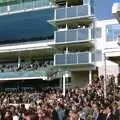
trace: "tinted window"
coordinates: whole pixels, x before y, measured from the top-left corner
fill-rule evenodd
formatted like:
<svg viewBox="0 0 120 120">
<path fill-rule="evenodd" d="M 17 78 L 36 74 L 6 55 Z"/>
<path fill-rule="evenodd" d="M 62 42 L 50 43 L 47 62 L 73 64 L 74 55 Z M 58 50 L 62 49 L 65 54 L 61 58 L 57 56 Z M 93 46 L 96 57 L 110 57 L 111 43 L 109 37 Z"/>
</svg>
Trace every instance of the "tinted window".
<svg viewBox="0 0 120 120">
<path fill-rule="evenodd" d="M 113 25 L 107 25 L 106 28 L 106 34 L 107 32 L 106 36 L 107 34 L 106 39 L 108 41 L 113 41 L 117 40 L 117 38 L 120 34 L 120 25 L 119 24 L 115 24 Z"/>
</svg>

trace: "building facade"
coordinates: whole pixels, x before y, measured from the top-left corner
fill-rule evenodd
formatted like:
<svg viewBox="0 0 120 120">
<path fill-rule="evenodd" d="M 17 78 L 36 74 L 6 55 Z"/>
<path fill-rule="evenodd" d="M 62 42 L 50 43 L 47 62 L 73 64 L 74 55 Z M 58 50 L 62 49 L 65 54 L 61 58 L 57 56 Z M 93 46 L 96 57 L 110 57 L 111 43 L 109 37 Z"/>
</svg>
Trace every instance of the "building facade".
<svg viewBox="0 0 120 120">
<path fill-rule="evenodd" d="M 6 3 L 2 2 L 0 4 L 0 18 L 1 22 L 0 27 L 0 45 L 1 43 L 0 52 L 0 81 L 19 80 L 31 80 L 29 79 L 37 80 L 41 79 L 46 80 L 51 79 L 49 80 L 56 79 L 59 81 L 60 87 L 63 83 L 67 86 L 82 86 L 87 83 L 91 83 L 95 75 L 104 75 L 106 71 L 106 75 L 113 74 L 117 78 L 119 71 L 119 63 L 114 61 L 112 56 L 111 58 L 108 54 L 115 54 L 112 52 L 118 52 L 119 48 L 118 41 L 118 36 L 120 33 L 120 27 L 117 20 L 113 18 L 106 19 L 102 20 L 97 18 L 96 11 L 96 4 L 94 0 L 49 0 L 29 0 L 25 2 L 21 0 L 19 2 L 15 1 L 10 1 Z M 105 57 L 107 57 L 106 64 L 107 68 L 105 71 Z"/>
</svg>

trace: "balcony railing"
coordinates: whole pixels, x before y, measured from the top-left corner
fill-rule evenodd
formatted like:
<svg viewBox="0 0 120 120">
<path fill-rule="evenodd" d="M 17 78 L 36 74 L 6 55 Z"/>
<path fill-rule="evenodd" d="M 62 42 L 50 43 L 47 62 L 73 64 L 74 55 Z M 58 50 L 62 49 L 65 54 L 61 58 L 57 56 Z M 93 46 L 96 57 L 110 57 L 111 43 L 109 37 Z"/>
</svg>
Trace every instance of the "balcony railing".
<svg viewBox="0 0 120 120">
<path fill-rule="evenodd" d="M 90 5 L 82 5 L 80 6 L 76 6 L 68 7 L 60 8 L 56 8 L 55 12 L 55 16 L 54 19 L 57 20 L 62 19 L 66 19 L 80 17 L 91 16 L 92 15 L 91 10 L 91 9 Z"/>
<path fill-rule="evenodd" d="M 55 65 L 54 63 L 55 67 L 57 65 L 71 65 L 86 64 L 92 64 L 92 53 L 90 52 L 82 52 L 78 53 L 74 53 L 60 54 L 56 54 L 55 57 Z"/>
<path fill-rule="evenodd" d="M 74 29 L 63 31 L 59 31 L 55 32 L 54 39 L 55 37 L 55 43 L 66 43 L 77 42 L 81 42 L 88 41 L 102 37 L 101 36 L 101 28 L 96 28 L 92 29 L 88 28 L 77 28 L 79 29 Z"/>
<path fill-rule="evenodd" d="M 8 13 L 13 12 L 15 12 L 23 10 L 34 9 L 46 6 L 49 6 L 49 0 L 35 0 L 37 1 L 24 2 L 18 3 L 20 4 L 15 4 L 7 6 L 0 7 L 0 14 Z"/>
<path fill-rule="evenodd" d="M 46 77 L 46 73 L 45 70 L 41 69 L 32 71 L 28 71 L 24 72 L 26 71 L 20 72 L 0 72 L 0 79 L 3 78 L 19 78 L 32 77 Z"/>
</svg>

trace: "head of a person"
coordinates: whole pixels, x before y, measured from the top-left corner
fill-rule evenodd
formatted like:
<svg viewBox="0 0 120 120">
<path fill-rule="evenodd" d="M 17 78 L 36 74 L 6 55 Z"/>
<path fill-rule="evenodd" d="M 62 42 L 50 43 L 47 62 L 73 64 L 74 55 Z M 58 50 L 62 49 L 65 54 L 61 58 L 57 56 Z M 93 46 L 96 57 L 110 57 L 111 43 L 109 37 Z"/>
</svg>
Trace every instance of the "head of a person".
<svg viewBox="0 0 120 120">
<path fill-rule="evenodd" d="M 113 107 L 111 105 L 106 107 L 106 112 L 107 114 L 112 113 L 113 109 Z"/>
</svg>

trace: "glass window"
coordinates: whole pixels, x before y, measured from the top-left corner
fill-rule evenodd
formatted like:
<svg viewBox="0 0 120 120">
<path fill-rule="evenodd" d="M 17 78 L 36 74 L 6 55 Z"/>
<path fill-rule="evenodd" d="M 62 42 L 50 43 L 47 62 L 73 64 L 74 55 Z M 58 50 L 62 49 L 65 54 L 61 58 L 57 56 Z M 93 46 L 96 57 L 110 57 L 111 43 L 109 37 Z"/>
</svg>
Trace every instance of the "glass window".
<svg viewBox="0 0 120 120">
<path fill-rule="evenodd" d="M 96 51 L 95 54 L 95 61 L 101 61 L 102 59 L 102 51 Z"/>
<path fill-rule="evenodd" d="M 92 38 L 92 39 L 99 38 L 101 38 L 101 28 L 96 28 L 91 30 L 92 34 L 91 32 L 92 36 L 91 34 Z"/>
<path fill-rule="evenodd" d="M 89 1 L 91 0 L 83 0 L 83 4 L 86 5 L 84 4 L 89 4 Z"/>
<path fill-rule="evenodd" d="M 117 40 L 117 39 L 120 34 L 120 25 L 118 24 L 114 24 L 112 25 L 107 25 L 106 28 L 106 36 L 107 34 L 106 39 L 108 41 L 113 41 Z"/>
</svg>

